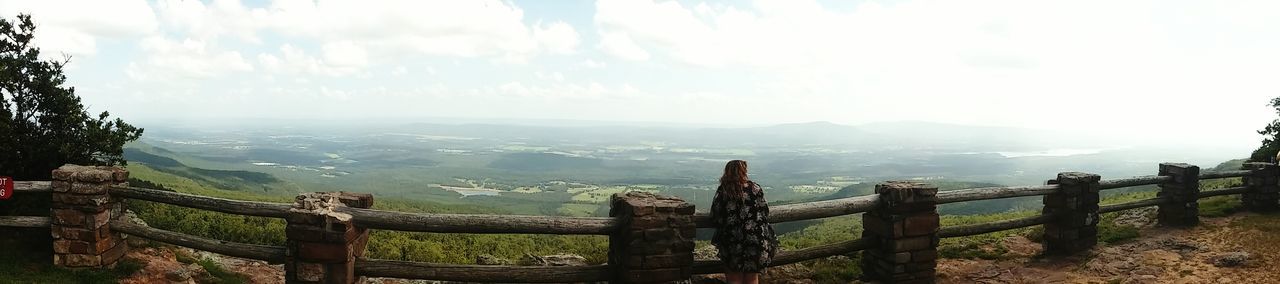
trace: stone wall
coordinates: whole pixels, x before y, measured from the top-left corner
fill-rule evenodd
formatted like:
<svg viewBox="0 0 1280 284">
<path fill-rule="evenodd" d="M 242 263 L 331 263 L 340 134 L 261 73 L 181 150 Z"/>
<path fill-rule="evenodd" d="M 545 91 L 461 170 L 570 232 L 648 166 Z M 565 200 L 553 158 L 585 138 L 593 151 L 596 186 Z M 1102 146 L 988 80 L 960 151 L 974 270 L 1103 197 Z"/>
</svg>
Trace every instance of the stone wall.
<svg viewBox="0 0 1280 284">
<path fill-rule="evenodd" d="M 696 227 L 693 218 L 695 209 L 694 205 L 676 197 L 664 196 L 641 192 L 628 192 L 612 195 L 610 216 L 617 217 L 622 227 L 616 232 L 610 235 L 609 263 L 615 270 L 614 283 L 666 283 L 687 280 L 692 276 L 693 252 Z"/>
<path fill-rule="evenodd" d="M 874 246 L 863 251 L 862 268 L 864 279 L 886 283 L 933 283 L 935 279 L 939 223 L 939 216 L 936 210 L 937 196 L 937 187 L 921 183 L 897 181 L 893 181 L 876 185 L 875 191 L 879 196 L 878 205 L 872 210 L 863 214 L 863 238 L 871 242 Z"/>
<path fill-rule="evenodd" d="M 52 171 L 51 234 L 53 238 L 54 266 L 76 268 L 95 267 L 93 268 L 111 267 L 127 252 L 127 245 L 119 233 L 112 232 L 108 223 L 112 219 L 123 215 L 123 209 L 119 200 L 110 196 L 109 187 L 115 185 L 127 186 L 128 172 L 120 168 L 112 167 L 89 167 L 73 165 L 65 165 Z"/>
<path fill-rule="evenodd" d="M 1100 175 L 1075 172 L 1058 173 L 1057 179 L 1049 181 L 1049 184 L 1056 184 L 1060 186 L 1056 192 L 1044 196 L 1042 214 L 1055 216 L 1044 225 L 1044 234 L 1042 244 L 1044 248 L 1044 253 L 1050 255 L 1069 255 L 1090 249 L 1097 244 L 1097 224 L 1099 220 L 1099 188 Z"/>
<path fill-rule="evenodd" d="M 286 283 L 354 283 L 360 278 L 355 275 L 354 264 L 356 259 L 362 257 L 368 240 L 368 230 L 357 226 L 352 222 L 351 215 L 333 211 L 338 207 L 368 208 L 372 206 L 372 195 L 366 194 L 339 192 L 304 193 L 296 197 L 294 207 L 286 219 L 288 223 L 286 230 Z"/>
</svg>

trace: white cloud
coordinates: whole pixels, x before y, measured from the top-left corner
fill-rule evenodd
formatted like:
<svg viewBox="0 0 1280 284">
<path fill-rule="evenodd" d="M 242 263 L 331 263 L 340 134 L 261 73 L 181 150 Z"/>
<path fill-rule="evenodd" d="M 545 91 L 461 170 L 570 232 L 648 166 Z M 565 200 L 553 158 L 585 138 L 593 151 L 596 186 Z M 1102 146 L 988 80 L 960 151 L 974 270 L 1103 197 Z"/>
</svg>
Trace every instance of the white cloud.
<svg viewBox="0 0 1280 284">
<path fill-rule="evenodd" d="M 368 57 L 367 53 L 363 47 L 351 41 L 338 41 L 326 43 L 321 47 L 323 56 L 325 62 L 332 65 L 342 67 L 351 67 L 358 68 L 368 65 Z"/>
<path fill-rule="evenodd" d="M 607 63 L 590 59 L 587 59 L 583 61 L 578 65 L 589 69 L 598 69 L 607 67 Z"/>
<path fill-rule="evenodd" d="M 259 42 L 260 40 L 256 34 L 261 18 L 266 16 L 260 11 L 254 11 L 246 7 L 238 0 L 215 0 L 208 4 L 199 0 L 161 0 L 156 2 L 156 9 L 166 29 L 182 31 L 189 37 L 204 39 L 211 39 L 226 35 L 250 42 Z"/>
<path fill-rule="evenodd" d="M 646 50 L 640 47 L 625 33 L 602 33 L 599 48 L 604 52 L 621 59 L 633 61 L 641 61 L 649 59 L 650 55 Z"/>
<path fill-rule="evenodd" d="M 524 15 L 521 9 L 499 1 L 390 1 L 374 5 L 361 1 L 337 0 L 314 1 L 300 0 L 284 0 L 274 2 L 263 11 L 263 24 L 270 29 L 288 35 L 316 39 L 323 41 L 348 40 L 365 43 L 368 47 L 401 55 L 408 53 L 466 57 L 489 56 L 504 56 L 511 57 L 528 56 L 538 51 L 539 43 L 530 27 L 522 23 Z M 553 23 L 545 32 L 549 46 L 557 51 L 573 47 L 566 39 L 565 33 L 577 34 Z"/>
<path fill-rule="evenodd" d="M 573 53 L 579 44 L 579 35 L 572 26 L 564 22 L 554 22 L 544 28 L 541 24 L 534 26 L 533 35 L 539 42 L 542 46 L 552 53 L 567 54 Z"/>
<path fill-rule="evenodd" d="M 305 50 L 290 44 L 283 44 L 277 54 L 263 53 L 258 55 L 258 61 L 266 70 L 279 74 L 296 76 L 301 75 L 316 76 L 340 76 L 356 74 L 364 70 L 366 62 L 362 50 L 352 45 L 340 44 L 326 45 L 323 49 L 323 58 L 318 58 L 309 54 Z"/>
<path fill-rule="evenodd" d="M 91 55 L 97 52 L 98 39 L 128 39 L 148 35 L 157 29 L 155 15 L 144 0 L 100 1 L 78 1 L 58 0 L 36 1 L 0 0 L 0 17 L 15 19 L 17 14 L 30 14 L 37 26 L 35 43 L 42 48 L 46 56 L 54 56 L 64 53 L 72 55 Z"/>
<path fill-rule="evenodd" d="M 186 39 L 182 41 L 171 40 L 163 37 L 153 36 L 145 39 L 139 44 L 141 51 L 150 54 L 146 60 L 130 63 L 125 72 L 133 79 L 144 81 L 153 81 L 179 79 L 207 79 L 221 76 L 230 73 L 251 71 L 255 69 L 236 51 L 225 51 L 217 50 L 208 43 L 203 41 L 192 39 Z"/>
</svg>

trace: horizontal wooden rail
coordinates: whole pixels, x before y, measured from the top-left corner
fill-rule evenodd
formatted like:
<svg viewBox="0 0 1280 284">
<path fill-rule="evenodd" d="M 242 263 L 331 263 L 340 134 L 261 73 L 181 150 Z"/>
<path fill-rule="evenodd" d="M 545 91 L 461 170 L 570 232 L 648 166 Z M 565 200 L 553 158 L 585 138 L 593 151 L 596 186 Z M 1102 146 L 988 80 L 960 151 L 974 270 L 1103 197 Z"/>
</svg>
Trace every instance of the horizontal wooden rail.
<svg viewBox="0 0 1280 284">
<path fill-rule="evenodd" d="M 1124 203 L 1100 206 L 1098 211 L 1100 215 L 1102 213 L 1107 213 L 1126 210 L 1158 205 L 1162 202 L 1164 202 L 1164 198 L 1153 198 Z"/>
<path fill-rule="evenodd" d="M 876 204 L 878 199 L 878 195 L 862 196 L 820 201 L 802 203 L 771 206 L 770 211 L 770 222 L 778 223 L 832 217 L 852 214 L 864 212 L 871 210 Z"/>
<path fill-rule="evenodd" d="M 1247 187 L 1230 187 L 1232 188 L 1227 188 L 1215 190 L 1208 190 L 1199 192 L 1198 197 L 1199 199 L 1215 196 L 1229 195 L 1246 193 L 1250 189 Z"/>
<path fill-rule="evenodd" d="M 14 181 L 14 192 L 51 192 L 51 181 Z"/>
<path fill-rule="evenodd" d="M 427 279 L 441 281 L 488 282 L 523 283 L 564 283 L 609 281 L 612 275 L 612 270 L 606 265 L 582 266 L 516 266 L 442 264 L 374 259 L 357 259 L 354 265 L 357 275 L 369 277 L 384 277 L 414 279 Z"/>
<path fill-rule="evenodd" d="M 778 223 L 834 217 L 870 211 L 877 203 L 878 195 L 861 196 L 844 198 L 810 202 L 770 206 L 770 223 Z M 715 226 L 707 212 L 700 212 L 694 215 L 695 221 L 698 228 L 711 228 Z"/>
<path fill-rule="evenodd" d="M 1043 185 L 1039 186 L 1023 186 L 973 188 L 938 192 L 937 196 L 939 204 L 953 203 L 978 200 L 986 200 L 1029 196 L 1033 196 L 1050 194 L 1058 189 L 1058 185 Z"/>
<path fill-rule="evenodd" d="M 0 216 L 0 227 L 16 227 L 39 228 L 49 228 L 52 220 L 48 217 L 32 216 Z"/>
<path fill-rule="evenodd" d="M 770 267 L 774 267 L 833 256 L 839 255 L 843 255 L 870 248 L 873 244 L 863 239 L 851 240 L 790 251 L 780 251 L 770 263 Z M 724 271 L 724 267 L 720 260 L 700 260 L 695 262 L 693 269 L 693 274 L 709 274 L 720 273 Z"/>
<path fill-rule="evenodd" d="M 112 187 L 110 193 L 114 196 L 151 201 L 186 207 L 201 209 L 220 212 L 241 215 L 268 217 L 283 218 L 287 215 L 291 205 L 283 203 L 277 203 L 235 200 L 166 191 L 133 187 Z"/>
<path fill-rule="evenodd" d="M 1233 177 L 1241 177 L 1250 175 L 1253 172 L 1246 170 L 1239 170 L 1235 171 L 1225 171 L 1207 172 L 1203 172 L 1199 174 L 1199 179 L 1203 180 L 1204 179 L 1230 178 Z"/>
<path fill-rule="evenodd" d="M 1052 215 L 1037 215 L 1027 217 L 977 224 L 960 226 L 946 227 L 941 228 L 938 233 L 939 237 L 946 238 L 968 236 L 976 235 L 1039 225 L 1046 223 L 1052 220 Z"/>
<path fill-rule="evenodd" d="M 1172 180 L 1172 176 L 1138 176 L 1140 177 L 1135 177 L 1119 179 L 1103 180 L 1098 183 L 1101 190 L 1113 189 L 1136 186 L 1147 185 L 1152 185 L 1170 181 Z"/>
<path fill-rule="evenodd" d="M 110 221 L 111 230 L 164 243 L 236 257 L 261 260 L 271 263 L 283 263 L 285 259 L 285 247 L 236 243 L 193 236 L 175 232 L 152 228 L 147 226 L 132 223 L 122 219 Z"/>
<path fill-rule="evenodd" d="M 467 214 L 430 214 L 408 213 L 347 207 L 339 207 L 337 211 L 351 214 L 357 225 L 366 228 L 405 231 L 443 233 L 527 234 L 551 234 L 606 235 L 615 231 L 618 226 L 616 219 L 611 217 L 573 217 L 551 216 L 499 215 Z"/>
</svg>

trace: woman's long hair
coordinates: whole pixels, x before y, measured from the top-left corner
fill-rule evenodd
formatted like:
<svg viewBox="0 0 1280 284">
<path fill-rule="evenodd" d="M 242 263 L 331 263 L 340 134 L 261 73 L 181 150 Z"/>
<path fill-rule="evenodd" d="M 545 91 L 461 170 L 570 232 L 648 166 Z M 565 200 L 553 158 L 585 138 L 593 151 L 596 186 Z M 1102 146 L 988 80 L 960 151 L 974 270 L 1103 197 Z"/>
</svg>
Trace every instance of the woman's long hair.
<svg viewBox="0 0 1280 284">
<path fill-rule="evenodd" d="M 742 160 L 731 160 L 726 165 L 722 177 L 719 179 L 720 183 L 717 194 L 723 197 L 732 200 L 741 200 L 745 194 L 744 185 L 750 182 L 747 172 L 747 162 Z"/>
</svg>

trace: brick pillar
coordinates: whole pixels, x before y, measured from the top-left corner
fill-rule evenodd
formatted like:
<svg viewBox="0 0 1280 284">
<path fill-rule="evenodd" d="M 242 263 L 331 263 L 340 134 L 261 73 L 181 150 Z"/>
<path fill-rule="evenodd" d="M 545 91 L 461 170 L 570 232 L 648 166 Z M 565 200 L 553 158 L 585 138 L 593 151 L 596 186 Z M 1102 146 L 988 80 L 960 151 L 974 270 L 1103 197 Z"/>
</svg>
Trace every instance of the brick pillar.
<svg viewBox="0 0 1280 284">
<path fill-rule="evenodd" d="M 1275 211 L 1280 208 L 1280 167 L 1273 163 L 1246 163 L 1244 168 L 1253 172 L 1249 176 L 1244 176 L 1244 184 L 1249 188 L 1247 192 L 1241 195 L 1243 205 L 1246 209 L 1256 212 L 1264 212 Z"/>
<path fill-rule="evenodd" d="M 53 239 L 54 265 L 59 267 L 74 268 L 92 267 L 97 268 L 112 267 L 124 255 L 128 248 L 121 235 L 111 231 L 108 222 L 115 217 L 122 216 L 123 209 L 119 200 L 109 196 L 109 187 L 115 185 L 127 186 L 128 172 L 123 169 L 114 167 L 88 167 L 67 164 L 53 171 L 51 213 L 52 217 L 51 232 Z"/>
<path fill-rule="evenodd" d="M 692 276 L 693 252 L 696 227 L 693 219 L 694 205 L 676 197 L 658 195 L 642 192 L 628 192 L 612 195 L 610 216 L 618 219 L 621 226 L 619 230 L 610 235 L 609 263 L 615 270 L 614 283 L 668 283 L 687 280 Z"/>
<path fill-rule="evenodd" d="M 1197 225 L 1199 221 L 1198 217 L 1199 167 L 1182 163 L 1161 163 L 1159 167 L 1159 176 L 1172 176 L 1172 181 L 1159 184 L 1160 190 L 1157 196 L 1166 199 L 1158 208 L 1158 224 L 1165 226 L 1188 227 Z"/>
<path fill-rule="evenodd" d="M 1042 244 L 1046 255 L 1069 255 L 1090 249 L 1097 244 L 1097 230 L 1096 225 L 1099 220 L 1099 186 L 1100 176 L 1094 174 L 1075 172 L 1058 173 L 1058 178 L 1047 183 L 1060 185 L 1059 191 L 1044 196 L 1043 202 L 1044 206 L 1042 214 L 1055 216 L 1044 226 L 1044 236 Z"/>
<path fill-rule="evenodd" d="M 879 197 L 877 207 L 862 215 L 864 229 L 861 237 L 871 242 L 874 246 L 863 251 L 862 268 L 864 280 L 877 281 L 885 283 L 935 283 L 939 222 L 939 216 L 936 210 L 938 187 L 921 183 L 902 181 L 890 181 L 883 184 L 876 185 L 875 190 Z"/>
<path fill-rule="evenodd" d="M 368 238 L 368 230 L 354 224 L 350 215 L 333 211 L 338 207 L 371 208 L 373 200 L 370 194 L 339 192 L 300 193 L 297 197 L 294 206 L 287 217 L 286 238 L 287 255 L 285 265 L 286 283 L 356 283 L 360 278 L 355 275 L 354 266 L 355 260 L 363 256 Z"/>
</svg>

